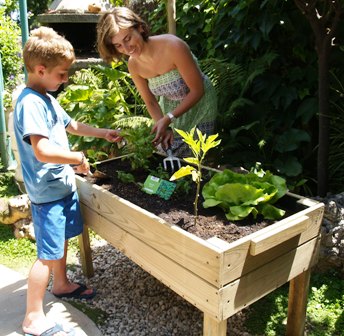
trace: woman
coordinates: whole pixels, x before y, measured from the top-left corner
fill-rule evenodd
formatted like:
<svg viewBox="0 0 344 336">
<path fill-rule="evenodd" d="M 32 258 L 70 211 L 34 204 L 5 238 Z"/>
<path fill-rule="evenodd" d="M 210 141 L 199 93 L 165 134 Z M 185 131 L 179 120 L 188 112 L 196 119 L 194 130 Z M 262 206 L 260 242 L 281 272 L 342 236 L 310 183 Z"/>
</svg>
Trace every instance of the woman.
<svg viewBox="0 0 344 336">
<path fill-rule="evenodd" d="M 180 129 L 187 131 L 196 126 L 204 134 L 212 134 L 214 130 L 214 123 L 217 112 L 217 100 L 215 91 L 210 81 L 199 69 L 197 61 L 184 41 L 174 35 L 166 34 L 150 36 L 147 24 L 137 15 L 126 7 L 117 7 L 102 15 L 97 26 L 97 44 L 100 55 L 106 62 L 110 63 L 124 57 L 128 57 L 128 68 L 135 85 L 147 107 L 148 112 L 155 122 L 152 131 L 156 133 L 153 141 L 155 145 L 161 144 L 164 149 L 171 147 L 175 155 L 182 156 L 188 155 L 188 148 L 179 135 L 174 138 L 172 128 Z M 160 97 L 159 102 L 156 97 Z"/>
</svg>

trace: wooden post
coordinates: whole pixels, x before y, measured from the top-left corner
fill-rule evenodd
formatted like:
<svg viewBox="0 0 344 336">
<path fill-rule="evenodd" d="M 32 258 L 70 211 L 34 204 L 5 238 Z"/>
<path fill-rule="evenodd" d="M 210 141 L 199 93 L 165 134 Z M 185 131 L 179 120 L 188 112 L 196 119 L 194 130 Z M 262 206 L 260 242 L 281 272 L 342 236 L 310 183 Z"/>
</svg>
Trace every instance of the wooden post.
<svg viewBox="0 0 344 336">
<path fill-rule="evenodd" d="M 203 334 L 203 336 L 226 336 L 227 330 L 227 319 L 220 321 L 218 321 L 214 319 L 210 316 L 208 314 L 204 313 Z"/>
<path fill-rule="evenodd" d="M 85 226 L 82 234 L 78 236 L 80 252 L 80 255 L 83 272 L 86 276 L 88 278 L 90 278 L 94 276 L 94 270 L 92 261 L 92 257 L 90 245 L 89 235 L 87 226 Z"/>
<path fill-rule="evenodd" d="M 168 33 L 176 35 L 176 5 L 175 0 L 167 0 L 167 7 L 168 25 Z"/>
<path fill-rule="evenodd" d="M 288 315 L 286 332 L 286 336 L 304 336 L 304 331 L 306 314 L 307 300 L 311 271 L 308 269 L 290 281 L 289 291 L 288 308 Z"/>
</svg>

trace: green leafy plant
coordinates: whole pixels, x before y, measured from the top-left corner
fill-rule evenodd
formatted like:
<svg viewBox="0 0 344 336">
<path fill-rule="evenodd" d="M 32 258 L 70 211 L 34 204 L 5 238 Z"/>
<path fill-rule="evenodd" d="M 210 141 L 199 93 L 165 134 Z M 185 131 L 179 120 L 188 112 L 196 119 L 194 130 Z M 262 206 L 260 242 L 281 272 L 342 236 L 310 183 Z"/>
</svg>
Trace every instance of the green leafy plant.
<svg viewBox="0 0 344 336">
<path fill-rule="evenodd" d="M 284 215 L 284 211 L 272 205 L 287 192 L 286 182 L 284 178 L 274 175 L 268 171 L 262 176 L 258 176 L 254 171 L 247 174 L 236 173 L 227 169 L 222 172 L 216 173 L 204 186 L 202 190 L 202 194 L 205 200 L 202 205 L 206 208 L 215 206 L 219 206 L 225 211 L 227 219 L 232 220 L 241 220 L 245 218 L 251 213 L 255 219 L 258 214 L 262 214 L 265 219 L 278 219 Z"/>
<path fill-rule="evenodd" d="M 125 183 L 135 183 L 135 178 L 133 174 L 121 171 L 117 171 L 117 175 L 120 181 L 124 182 Z"/>
<path fill-rule="evenodd" d="M 20 81 L 20 75 L 23 74 L 23 63 L 21 55 L 21 35 L 20 26 L 14 21 L 11 18 L 6 12 L 6 7 L 0 6 L 0 50 L 4 81 L 5 90 L 4 103 L 5 108 L 10 108 L 11 104 L 11 95 L 13 90 Z"/>
<path fill-rule="evenodd" d="M 123 118 L 139 115 L 143 115 L 145 112 L 142 102 L 131 80 L 129 73 L 125 69 L 124 63 L 113 63 L 111 67 L 101 66 L 96 66 L 78 71 L 71 77 L 71 84 L 67 86 L 65 90 L 59 94 L 58 99 L 61 105 L 71 117 L 78 121 L 100 128 L 117 128 L 117 122 Z M 103 139 L 70 135 L 69 138 L 74 150 L 82 150 L 87 152 L 87 156 L 94 162 L 106 159 L 118 155 L 118 148 L 116 144 L 112 144 Z"/>
<path fill-rule="evenodd" d="M 7 198 L 20 194 L 20 193 L 17 186 L 15 182 L 15 177 L 14 179 L 15 174 L 14 171 L 3 171 L 3 167 L 1 163 L 0 164 L 0 198 Z"/>
<path fill-rule="evenodd" d="M 131 164 L 131 168 L 134 170 L 140 168 L 148 169 L 149 165 L 149 158 L 154 154 L 155 148 L 152 142 L 154 136 L 151 132 L 153 121 L 149 118 L 139 116 L 135 117 L 131 117 L 122 119 L 115 124 L 116 128 L 121 128 L 120 135 L 124 138 L 125 144 L 122 150 L 123 154 L 131 154 L 127 157 Z"/>
<path fill-rule="evenodd" d="M 194 127 L 189 131 L 191 132 L 187 132 L 177 129 L 176 128 L 176 132 L 182 136 L 183 140 L 189 147 L 193 153 L 193 157 L 184 158 L 185 162 L 192 164 L 192 166 L 189 165 L 181 167 L 178 171 L 174 173 L 170 179 L 172 181 L 183 177 L 188 175 L 192 175 L 192 179 L 196 184 L 196 194 L 194 202 L 194 209 L 195 219 L 194 221 L 196 225 L 198 214 L 198 202 L 202 178 L 202 164 L 205 157 L 209 150 L 219 145 L 222 140 L 217 140 L 218 134 L 207 136 L 202 134 L 200 130 Z M 195 130 L 196 131 L 198 139 L 194 139 Z"/>
</svg>

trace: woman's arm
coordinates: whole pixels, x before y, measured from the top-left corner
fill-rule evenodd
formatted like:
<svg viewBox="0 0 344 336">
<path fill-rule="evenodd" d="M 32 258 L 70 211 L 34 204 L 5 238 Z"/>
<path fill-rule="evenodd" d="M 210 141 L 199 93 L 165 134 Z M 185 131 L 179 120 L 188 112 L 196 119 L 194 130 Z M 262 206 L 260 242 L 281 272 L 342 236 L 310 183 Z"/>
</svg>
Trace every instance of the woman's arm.
<svg viewBox="0 0 344 336">
<path fill-rule="evenodd" d="M 174 64 L 176 68 L 185 82 L 189 89 L 189 92 L 181 102 L 174 110 L 175 111 L 169 111 L 177 118 L 188 111 L 191 108 L 201 99 L 204 94 L 204 86 L 202 76 L 197 64 L 196 63 L 187 44 L 182 40 L 176 37 L 175 37 L 168 43 L 169 53 L 171 56 L 171 60 Z"/>
<path fill-rule="evenodd" d="M 196 104 L 202 97 L 204 93 L 204 85 L 201 73 L 186 43 L 180 39 L 174 36 L 171 37 L 167 44 L 169 52 L 171 58 L 170 61 L 178 71 L 185 82 L 189 89 L 189 92 L 173 111 L 168 111 L 176 118 L 180 117 Z M 160 135 L 164 132 L 171 122 L 171 120 L 168 116 L 164 116 L 156 122 L 153 128 L 153 132 L 156 132 L 156 138 L 152 141 L 157 141 Z M 194 126 L 193 124 L 188 126 Z"/>
</svg>

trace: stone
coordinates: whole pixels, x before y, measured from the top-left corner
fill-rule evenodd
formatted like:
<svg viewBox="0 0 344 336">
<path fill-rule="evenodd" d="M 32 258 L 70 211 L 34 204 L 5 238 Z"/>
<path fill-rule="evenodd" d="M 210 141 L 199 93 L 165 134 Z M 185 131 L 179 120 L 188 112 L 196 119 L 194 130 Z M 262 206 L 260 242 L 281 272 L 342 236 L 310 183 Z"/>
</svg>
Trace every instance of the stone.
<svg viewBox="0 0 344 336">
<path fill-rule="evenodd" d="M 7 200 L 1 199 L 0 204 L 0 222 L 4 224 L 13 224 L 21 219 L 27 218 L 31 216 L 30 206 L 30 202 L 27 194 L 22 194 L 24 195 L 19 195 L 11 198 Z M 7 202 L 8 212 L 6 209 L 6 204 Z"/>
</svg>

